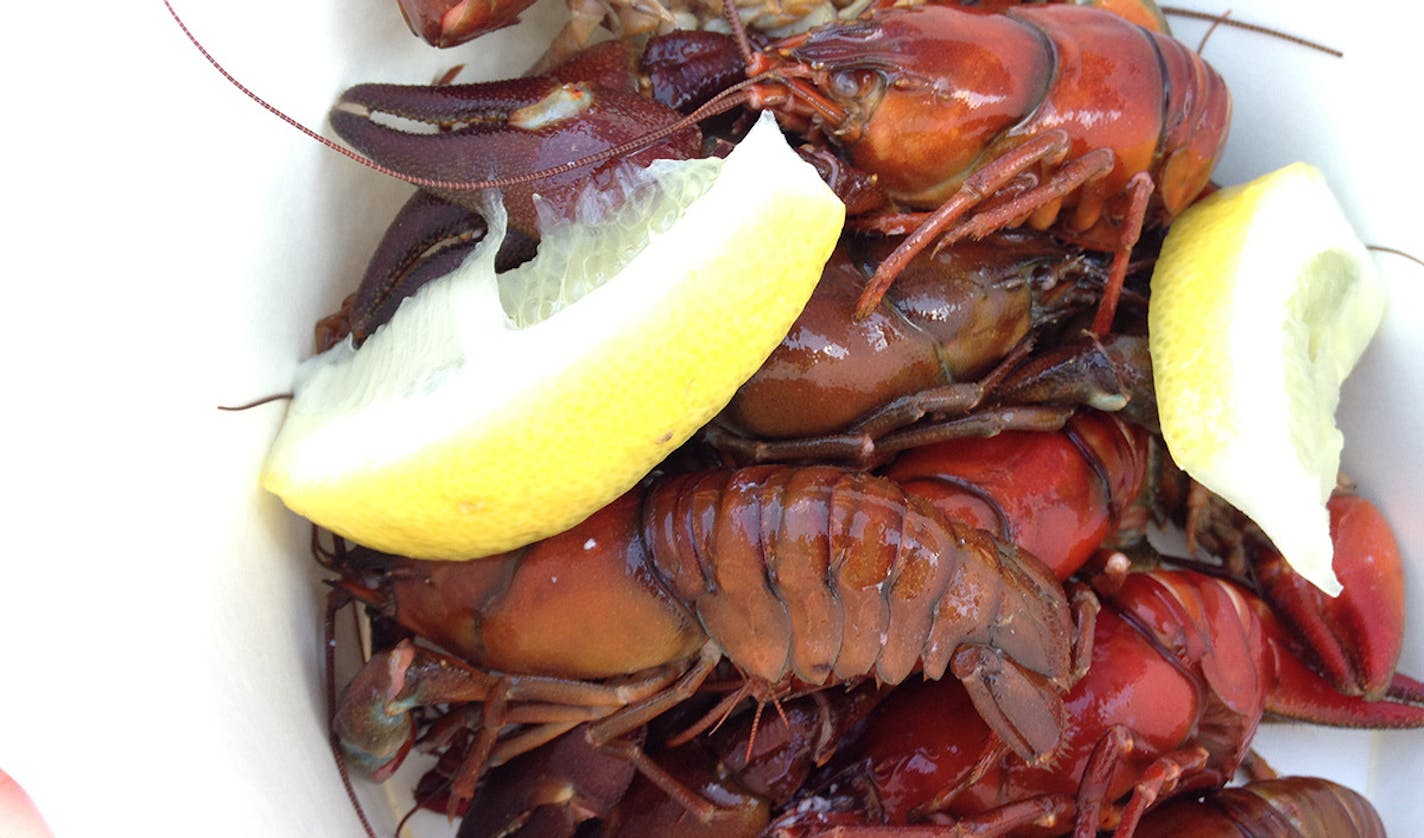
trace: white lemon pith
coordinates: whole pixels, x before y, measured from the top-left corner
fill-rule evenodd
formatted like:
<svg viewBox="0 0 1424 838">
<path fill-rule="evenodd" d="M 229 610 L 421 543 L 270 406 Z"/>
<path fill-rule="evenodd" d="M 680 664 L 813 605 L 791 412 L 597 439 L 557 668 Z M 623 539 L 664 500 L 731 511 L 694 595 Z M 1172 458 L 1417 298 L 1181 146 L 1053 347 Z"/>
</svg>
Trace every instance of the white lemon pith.
<svg viewBox="0 0 1424 838">
<path fill-rule="evenodd" d="M 265 463 L 261 483 L 296 512 L 325 527 L 375 549 L 421 558 L 464 559 L 499 553 L 565 530 L 624 492 L 717 413 L 778 344 L 806 302 L 841 231 L 845 208 L 810 166 L 793 153 L 767 116 L 726 159 L 709 187 L 665 231 L 649 233 L 646 244 L 612 279 L 541 322 L 517 329 L 501 306 L 492 261 L 500 236 L 495 234 L 455 272 L 424 287 L 357 350 L 346 343 L 303 364 L 286 417 Z"/>
<path fill-rule="evenodd" d="M 1171 226 L 1150 284 L 1149 341 L 1163 436 L 1174 460 L 1192 477 L 1248 515 L 1269 536 L 1290 564 L 1324 592 L 1338 594 L 1326 502 L 1336 483 L 1343 438 L 1334 421 L 1342 381 L 1354 367 L 1380 323 L 1385 305 L 1384 288 L 1371 260 L 1318 169 L 1296 163 L 1252 182 L 1220 191 L 1184 212 Z"/>
</svg>

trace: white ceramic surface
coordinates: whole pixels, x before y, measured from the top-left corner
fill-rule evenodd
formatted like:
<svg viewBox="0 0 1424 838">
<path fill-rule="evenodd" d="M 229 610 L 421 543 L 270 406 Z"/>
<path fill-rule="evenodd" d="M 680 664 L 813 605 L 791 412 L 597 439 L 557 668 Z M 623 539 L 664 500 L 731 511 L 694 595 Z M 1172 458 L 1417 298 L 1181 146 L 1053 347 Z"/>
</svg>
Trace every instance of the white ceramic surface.
<svg viewBox="0 0 1424 838">
<path fill-rule="evenodd" d="M 407 188 L 356 167 L 294 132 L 238 95 L 203 62 L 155 0 L 75 12 L 39 8 L 8 27 L 5 72 L 13 121 L 9 195 L 10 318 L 0 334 L 7 375 L 7 542 L 0 630 L 6 652 L 0 690 L 0 764 L 27 787 L 59 836 L 103 835 L 116 828 L 161 835 L 351 836 L 358 830 L 327 750 L 321 707 L 319 591 L 308 559 L 306 527 L 254 486 L 258 463 L 281 415 L 280 404 L 235 415 L 214 408 L 283 390 L 310 345 L 311 322 L 347 292 Z M 1351 5 L 1232 0 L 1234 16 L 1279 26 L 1345 50 L 1338 60 L 1248 33 L 1219 29 L 1204 50 L 1236 92 L 1236 120 L 1218 179 L 1233 183 L 1301 158 L 1322 167 L 1366 240 L 1424 254 L 1423 176 L 1414 156 L 1411 90 L 1421 73 L 1416 30 L 1393 19 L 1383 0 Z M 468 62 L 487 78 L 520 70 L 541 48 L 533 32 L 561 21 L 559 5 L 546 0 L 519 26 L 454 52 L 434 53 L 406 34 L 391 0 L 179 1 L 185 19 L 238 77 L 298 119 L 318 128 L 339 89 L 359 81 L 426 81 L 452 62 Z M 1347 434 L 1345 466 L 1390 516 L 1408 553 L 1411 620 L 1402 669 L 1424 674 L 1424 533 L 1416 481 L 1424 469 L 1424 361 L 1424 267 L 1382 254 L 1394 301 L 1384 328 L 1348 387 L 1341 415 Z M 1335 777 L 1368 794 L 1398 835 L 1424 827 L 1424 735 L 1268 728 L 1258 746 L 1279 770 Z M 1179 21 L 1178 34 L 1194 45 L 1205 27 Z M 437 818 L 422 834 L 449 832 Z"/>
</svg>

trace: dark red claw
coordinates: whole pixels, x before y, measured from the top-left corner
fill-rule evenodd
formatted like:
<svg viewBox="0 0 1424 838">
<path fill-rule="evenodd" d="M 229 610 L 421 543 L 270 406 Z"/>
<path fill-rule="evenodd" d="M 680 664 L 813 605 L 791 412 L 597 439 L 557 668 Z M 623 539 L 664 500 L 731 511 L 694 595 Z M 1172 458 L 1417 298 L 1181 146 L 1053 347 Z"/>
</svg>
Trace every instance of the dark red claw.
<svg viewBox="0 0 1424 838">
<path fill-rule="evenodd" d="M 546 77 L 529 77 L 482 83 L 442 85 L 408 85 L 381 83 L 358 84 L 344 91 L 333 106 L 332 113 L 344 112 L 356 114 L 366 111 L 390 115 L 435 126 L 468 123 L 483 123 L 495 126 L 503 123 L 508 113 L 534 104 L 546 97 L 558 82 Z"/>
<path fill-rule="evenodd" d="M 456 183 L 494 180 L 506 174 L 542 171 L 613 148 L 677 121 L 678 113 L 634 93 L 537 77 L 479 84 L 432 87 L 362 84 L 347 91 L 329 114 L 333 129 L 357 150 L 389 168 L 417 178 Z M 682 131 L 624 158 L 505 188 L 504 197 L 512 228 L 537 238 L 538 226 L 532 195 L 538 192 L 567 215 L 590 180 L 606 185 L 605 174 L 624 162 L 642 166 L 658 158 L 683 159 L 700 155 L 700 136 L 695 128 Z M 483 209 L 479 191 L 451 188 L 431 190 L 442 198 L 476 211 Z M 394 115 L 432 125 L 430 132 L 405 131 L 373 120 L 376 114 Z"/>
<path fill-rule="evenodd" d="M 1405 623 L 1403 562 L 1399 547 L 1383 514 L 1370 502 L 1355 495 L 1337 495 L 1329 501 L 1332 535 L 1335 546 L 1333 568 L 1344 589 L 1338 597 L 1329 598 L 1293 570 L 1274 549 L 1264 548 L 1255 564 L 1265 595 L 1282 621 L 1294 631 L 1282 633 L 1295 653 L 1316 664 L 1339 691 L 1378 700 L 1388 691 L 1402 647 Z"/>
<path fill-rule="evenodd" d="M 392 316 L 403 300 L 425 284 L 455 269 L 484 237 L 488 226 L 479 214 L 419 190 L 404 205 L 388 228 L 367 266 L 362 282 L 343 309 L 343 314 L 323 320 L 318 328 L 317 349 L 324 352 L 350 334 L 356 347 Z"/>
</svg>

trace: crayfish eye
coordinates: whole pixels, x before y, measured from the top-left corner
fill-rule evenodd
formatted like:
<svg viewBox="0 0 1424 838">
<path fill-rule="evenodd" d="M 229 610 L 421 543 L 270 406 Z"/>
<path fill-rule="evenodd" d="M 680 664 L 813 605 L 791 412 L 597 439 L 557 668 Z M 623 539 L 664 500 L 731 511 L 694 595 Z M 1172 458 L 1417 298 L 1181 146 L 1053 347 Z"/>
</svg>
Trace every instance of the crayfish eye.
<svg viewBox="0 0 1424 838">
<path fill-rule="evenodd" d="M 883 88 L 883 79 L 879 73 L 871 70 L 852 69 L 837 71 L 831 74 L 829 80 L 831 92 L 835 97 L 845 100 L 877 97 Z"/>
</svg>

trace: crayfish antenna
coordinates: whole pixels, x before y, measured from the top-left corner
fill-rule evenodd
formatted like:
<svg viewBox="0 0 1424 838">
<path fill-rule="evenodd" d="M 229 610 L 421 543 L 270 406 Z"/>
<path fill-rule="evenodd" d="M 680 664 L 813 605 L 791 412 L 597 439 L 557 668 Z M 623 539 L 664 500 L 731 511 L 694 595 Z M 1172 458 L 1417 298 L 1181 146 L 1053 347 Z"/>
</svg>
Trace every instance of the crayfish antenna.
<svg viewBox="0 0 1424 838">
<path fill-rule="evenodd" d="M 743 763 L 750 766 L 759 730 L 761 717 L 765 706 L 768 702 L 762 699 L 758 699 L 751 726 L 748 735 L 748 739 Z M 779 697 L 771 696 L 770 702 L 776 711 L 783 725 L 787 731 L 791 731 L 792 725 L 790 720 Z"/>
<path fill-rule="evenodd" d="M 191 31 L 168 0 L 163 0 L 165 6 L 183 33 L 209 64 L 227 81 L 244 95 L 270 113 L 308 137 L 362 165 L 392 177 L 414 183 L 411 178 L 359 154 L 322 135 L 284 112 L 264 99 L 232 75 L 206 48 Z"/>
<path fill-rule="evenodd" d="M 730 716 L 733 710 L 741 701 L 752 694 L 752 688 L 749 682 L 744 682 L 742 686 L 727 695 L 686 729 L 671 737 L 666 742 L 667 747 L 677 747 L 686 743 L 704 732 L 715 732 Z"/>
<path fill-rule="evenodd" d="M 1388 246 L 1369 244 L 1366 249 L 1378 252 L 1387 253 L 1402 257 L 1419 265 L 1424 267 L 1424 259 L 1402 250 Z"/>
<path fill-rule="evenodd" d="M 552 167 L 515 176 L 479 181 L 456 181 L 427 178 L 400 172 L 348 148 L 328 138 L 277 108 L 241 82 L 214 57 L 190 30 L 168 0 L 163 0 L 165 6 L 183 33 L 209 64 L 227 81 L 248 98 L 307 137 L 365 167 L 382 174 L 425 189 L 456 191 L 480 191 L 539 181 L 639 151 L 700 121 L 746 103 L 752 99 L 745 89 L 762 78 L 748 79 L 727 88 L 691 114 L 630 142 Z"/>
<path fill-rule="evenodd" d="M 1259 780 L 1275 779 L 1279 776 L 1278 772 L 1263 758 L 1253 749 L 1249 749 L 1243 760 L 1240 767 L 1252 783 Z"/>
<path fill-rule="evenodd" d="M 749 731 L 746 749 L 744 756 L 744 764 L 750 764 L 752 757 L 757 736 L 759 730 L 761 717 L 765 706 L 765 701 L 758 700 Z M 782 720 L 786 719 L 783 712 Z M 781 709 L 778 702 L 777 709 Z"/>
<path fill-rule="evenodd" d="M 224 411 L 244 411 L 250 409 L 276 401 L 283 400 L 289 400 L 294 398 L 294 394 L 290 391 L 281 393 L 271 394 L 243 404 L 233 406 L 223 405 L 218 405 L 217 409 Z"/>
<path fill-rule="evenodd" d="M 1208 37 L 1217 26 L 1225 26 L 1268 36 L 1330 55 L 1337 58 L 1342 58 L 1344 54 L 1341 50 L 1263 25 L 1242 21 L 1229 17 L 1230 13 L 1214 14 L 1181 7 L 1163 5 L 1158 8 L 1165 14 L 1190 19 L 1210 22 L 1213 28 L 1206 33 Z M 1201 43 L 1204 47 L 1206 35 Z M 1201 53 L 1201 45 L 1197 51 Z"/>
<path fill-rule="evenodd" d="M 421 808 L 421 804 L 419 802 L 410 807 L 397 824 L 393 834 L 397 837 L 401 835 L 408 823 Z"/>
<path fill-rule="evenodd" d="M 723 14 L 730 28 L 732 36 L 745 66 L 752 66 L 754 51 L 751 46 L 749 37 L 735 0 L 723 0 Z"/>
</svg>

